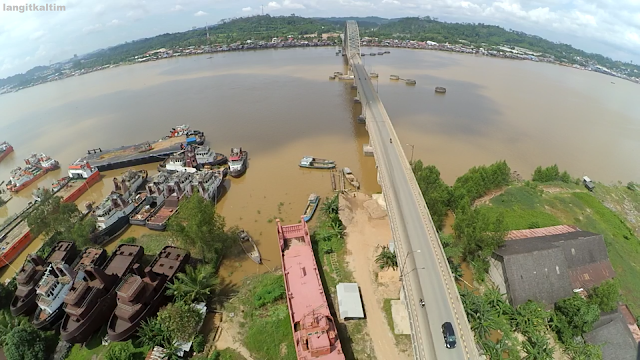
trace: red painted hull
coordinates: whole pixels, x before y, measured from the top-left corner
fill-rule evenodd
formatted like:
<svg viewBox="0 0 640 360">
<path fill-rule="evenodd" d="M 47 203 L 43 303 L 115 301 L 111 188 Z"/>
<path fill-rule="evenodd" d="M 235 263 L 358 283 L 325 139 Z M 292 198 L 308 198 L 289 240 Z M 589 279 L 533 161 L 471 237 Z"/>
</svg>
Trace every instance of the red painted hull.
<svg viewBox="0 0 640 360">
<path fill-rule="evenodd" d="M 39 173 L 33 178 L 18 186 L 9 191 L 16 193 L 22 190 L 41 178 L 48 173 L 47 172 L 46 170 L 43 170 Z"/>
<path fill-rule="evenodd" d="M 0 154 L 0 162 L 4 159 L 11 153 L 12 153 L 14 149 L 13 148 L 12 146 L 9 146 L 5 151 Z"/>
<path fill-rule="evenodd" d="M 100 173 L 98 170 L 83 181 L 71 181 L 60 191 L 64 193 L 67 187 L 76 186 L 70 193 L 65 195 L 62 201 L 64 203 L 69 203 L 74 202 L 92 186 L 97 183 L 100 179 Z"/>
<path fill-rule="evenodd" d="M 30 230 L 27 230 L 15 243 L 0 256 L 0 269 L 3 268 L 17 258 L 18 255 L 34 240 L 31 235 Z"/>
</svg>

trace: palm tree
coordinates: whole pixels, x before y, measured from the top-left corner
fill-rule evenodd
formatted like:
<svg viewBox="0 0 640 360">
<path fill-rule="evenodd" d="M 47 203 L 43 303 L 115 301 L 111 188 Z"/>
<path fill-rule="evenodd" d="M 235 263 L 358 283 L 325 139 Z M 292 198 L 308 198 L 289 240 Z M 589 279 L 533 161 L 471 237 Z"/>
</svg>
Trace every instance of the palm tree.
<svg viewBox="0 0 640 360">
<path fill-rule="evenodd" d="M 339 203 L 338 196 L 334 196 L 331 198 L 326 198 L 321 207 L 321 211 L 326 215 L 328 216 L 332 214 L 338 214 L 339 210 Z"/>
<path fill-rule="evenodd" d="M 548 339 L 544 335 L 538 334 L 532 334 L 522 345 L 524 351 L 527 355 L 522 360 L 549 360 L 553 359 L 554 349 L 550 347 Z"/>
<path fill-rule="evenodd" d="M 389 250 L 388 246 L 383 246 L 381 251 L 376 257 L 375 262 L 379 265 L 380 269 L 393 268 L 391 269 L 396 270 L 398 266 L 397 262 L 397 258 L 395 253 Z"/>
<path fill-rule="evenodd" d="M 492 330 L 497 330 L 499 327 L 500 318 L 496 314 L 495 310 L 490 307 L 484 301 L 480 301 L 477 308 L 472 312 L 468 314 L 471 327 L 479 341 L 488 338 Z"/>
<path fill-rule="evenodd" d="M 177 274 L 175 280 L 169 287 L 166 294 L 174 296 L 180 301 L 188 303 L 207 301 L 212 294 L 217 290 L 219 281 L 212 266 L 202 265 L 195 268 L 187 265 L 186 272 Z"/>
<path fill-rule="evenodd" d="M 167 341 L 168 333 L 158 322 L 156 318 L 146 320 L 142 323 L 138 330 L 138 344 L 144 347 L 148 347 L 152 348 L 157 345 L 160 345 Z"/>
</svg>

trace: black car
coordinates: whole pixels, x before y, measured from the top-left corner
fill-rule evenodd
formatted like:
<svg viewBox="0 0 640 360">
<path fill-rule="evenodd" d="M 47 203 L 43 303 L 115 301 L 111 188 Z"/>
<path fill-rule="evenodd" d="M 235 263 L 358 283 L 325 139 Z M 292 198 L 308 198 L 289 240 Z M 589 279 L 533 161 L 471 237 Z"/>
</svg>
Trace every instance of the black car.
<svg viewBox="0 0 640 360">
<path fill-rule="evenodd" d="M 456 346 L 456 338 L 454 329 L 451 323 L 449 322 L 445 322 L 442 326 L 442 333 L 443 335 L 446 348 L 451 349 L 455 348 Z"/>
</svg>

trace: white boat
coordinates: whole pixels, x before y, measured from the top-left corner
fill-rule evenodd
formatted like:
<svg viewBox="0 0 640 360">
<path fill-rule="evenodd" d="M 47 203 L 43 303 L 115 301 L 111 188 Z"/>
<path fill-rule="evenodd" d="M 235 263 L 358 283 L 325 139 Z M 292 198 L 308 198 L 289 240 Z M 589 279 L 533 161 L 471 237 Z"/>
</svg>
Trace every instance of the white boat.
<svg viewBox="0 0 640 360">
<path fill-rule="evenodd" d="M 207 170 L 203 170 L 193 175 L 192 181 L 192 185 L 196 187 L 199 192 L 201 196 L 208 200 L 213 200 L 217 202 L 217 198 L 220 193 L 222 185 L 222 179 L 216 171 Z"/>
<path fill-rule="evenodd" d="M 70 266 L 62 262 L 55 262 L 50 264 L 37 286 L 36 292 L 37 294 L 36 302 L 38 306 L 32 322 L 35 327 L 39 329 L 49 329 L 59 321 L 64 313 L 62 310 L 63 301 L 73 284 L 76 274 Z"/>
</svg>

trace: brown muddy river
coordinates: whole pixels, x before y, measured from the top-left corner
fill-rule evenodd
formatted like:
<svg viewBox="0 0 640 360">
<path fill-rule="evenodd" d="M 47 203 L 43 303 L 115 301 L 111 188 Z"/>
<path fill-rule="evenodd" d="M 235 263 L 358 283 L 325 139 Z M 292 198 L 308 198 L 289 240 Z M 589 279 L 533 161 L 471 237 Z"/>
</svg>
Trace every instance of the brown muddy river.
<svg viewBox="0 0 640 360">
<path fill-rule="evenodd" d="M 339 167 L 351 167 L 366 192 L 378 192 L 373 159 L 362 157 L 362 145 L 368 142 L 364 125 L 356 124 L 350 83 L 327 80 L 334 71 L 345 71 L 342 58 L 335 56 L 335 48 L 252 51 L 179 58 L 106 70 L 0 96 L 0 141 L 8 140 L 16 150 L 0 164 L 0 180 L 8 179 L 9 172 L 32 152 L 44 152 L 61 162 L 63 168 L 40 179 L 41 187 L 66 174 L 66 166 L 92 148 L 107 148 L 161 138 L 175 125 L 187 124 L 206 133 L 207 141 L 215 151 L 228 154 L 231 147 L 241 146 L 250 152 L 250 166 L 244 178 L 228 180 L 229 192 L 217 206 L 229 225 L 238 225 L 248 230 L 257 241 L 267 266 L 258 266 L 243 258 L 227 261 L 220 274 L 234 281 L 253 273 L 280 266 L 275 226 L 269 219 L 278 216 L 286 222 L 297 222 L 311 192 L 326 196 L 332 193 L 329 173 L 299 169 L 297 163 L 304 154 L 336 160 Z M 635 166 L 640 147 L 640 111 L 636 104 L 640 96 L 640 86 L 608 76 L 545 64 L 427 51 L 392 49 L 388 55 L 364 58 L 366 66 L 379 74 L 379 93 L 403 143 L 414 145 L 414 158 L 436 165 L 449 184 L 471 167 L 505 158 L 511 167 L 527 177 L 537 165 L 557 164 L 576 176 L 586 175 L 603 182 L 640 180 L 640 169 Z M 125 169 L 103 173 L 103 180 L 77 201 L 80 206 L 87 200 L 98 201 L 111 191 L 111 180 Z M 36 184 L 18 194 L 0 210 L 0 222 L 26 205 Z M 388 79 L 391 74 L 417 79 L 416 87 Z M 35 251 L 40 243 L 37 239 L 14 263 L 18 266 L 28 252 Z M 132 227 L 122 236 L 135 236 L 148 232 L 144 228 Z M 446 86 L 446 95 L 434 94 L 434 86 Z M 411 157 L 411 145 L 405 146 L 406 155 Z M 156 164 L 143 167 L 154 170 Z"/>
</svg>

